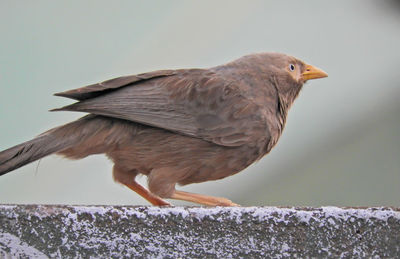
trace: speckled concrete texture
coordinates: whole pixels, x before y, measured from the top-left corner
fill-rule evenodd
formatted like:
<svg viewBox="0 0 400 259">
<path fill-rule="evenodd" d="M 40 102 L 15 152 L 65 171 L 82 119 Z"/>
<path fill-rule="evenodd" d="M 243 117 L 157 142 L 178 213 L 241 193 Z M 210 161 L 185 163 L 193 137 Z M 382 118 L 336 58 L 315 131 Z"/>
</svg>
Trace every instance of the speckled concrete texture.
<svg viewBox="0 0 400 259">
<path fill-rule="evenodd" d="M 400 209 L 388 208 L 341 208 L 333 207 L 311 208 L 243 207 L 226 208 L 178 207 L 164 207 L 81 206 L 26 205 L 0 205 L 0 257 L 19 258 L 194 258 L 260 258 L 313 257 L 350 258 L 354 257 L 393 258 L 400 255 Z"/>
</svg>

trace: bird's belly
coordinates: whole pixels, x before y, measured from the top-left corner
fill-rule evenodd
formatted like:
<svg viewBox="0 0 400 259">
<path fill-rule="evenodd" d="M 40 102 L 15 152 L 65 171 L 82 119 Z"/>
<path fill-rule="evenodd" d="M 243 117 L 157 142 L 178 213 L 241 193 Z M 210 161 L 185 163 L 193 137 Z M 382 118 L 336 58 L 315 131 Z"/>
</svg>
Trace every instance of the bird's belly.
<svg viewBox="0 0 400 259">
<path fill-rule="evenodd" d="M 222 146 L 196 138 L 189 137 L 158 129 L 147 130 L 139 133 L 132 139 L 134 143 L 124 146 L 120 146 L 108 155 L 117 164 L 128 170 L 136 170 L 143 174 L 148 175 L 153 169 L 164 168 L 170 168 L 174 173 L 174 177 L 179 184 L 183 185 L 221 179 L 239 172 L 258 159 L 259 155 L 253 148 L 247 146 L 233 147 L 228 147 Z"/>
</svg>

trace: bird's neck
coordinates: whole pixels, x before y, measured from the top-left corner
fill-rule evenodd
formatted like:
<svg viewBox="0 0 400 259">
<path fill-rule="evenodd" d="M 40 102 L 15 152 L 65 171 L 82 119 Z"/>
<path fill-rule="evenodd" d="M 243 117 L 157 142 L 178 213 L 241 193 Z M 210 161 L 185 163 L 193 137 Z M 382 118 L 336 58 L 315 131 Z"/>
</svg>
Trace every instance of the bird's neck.
<svg viewBox="0 0 400 259">
<path fill-rule="evenodd" d="M 276 92 L 275 91 L 276 97 L 275 116 L 271 116 L 273 119 L 270 126 L 273 129 L 270 129 L 271 135 L 271 139 L 266 148 L 268 152 L 273 148 L 278 141 L 284 129 L 286 123 L 288 112 L 294 101 L 297 97 L 301 89 L 301 84 L 297 87 L 291 88 L 290 91 L 281 91 L 278 87 L 276 80 L 273 84 L 275 88 Z"/>
</svg>

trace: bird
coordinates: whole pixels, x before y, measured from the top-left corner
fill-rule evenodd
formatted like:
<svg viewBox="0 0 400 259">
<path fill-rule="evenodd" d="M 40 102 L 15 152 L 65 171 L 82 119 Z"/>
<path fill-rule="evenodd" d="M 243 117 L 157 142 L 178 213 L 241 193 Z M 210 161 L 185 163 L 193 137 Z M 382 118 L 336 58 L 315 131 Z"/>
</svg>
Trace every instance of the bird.
<svg viewBox="0 0 400 259">
<path fill-rule="evenodd" d="M 286 54 L 273 52 L 265 52 L 246 55 L 228 63 L 205 69 L 196 68 L 168 70 L 162 70 L 120 77 L 68 91 L 58 93 L 54 95 L 76 100 L 72 104 L 50 111 L 68 111 L 88 113 L 74 121 L 47 131 L 28 141 L 0 152 L 0 176 L 53 153 L 71 159 L 81 159 L 94 154 L 104 154 L 114 163 L 112 171 L 114 181 L 126 186 L 155 206 L 168 206 L 172 205 L 165 199 L 181 200 L 208 206 L 240 206 L 227 198 L 205 195 L 177 190 L 175 186 L 218 180 L 235 174 L 243 170 L 269 153 L 276 144 L 282 133 L 287 119 L 288 111 L 307 80 L 328 77 L 327 73 L 292 56 Z M 138 174 L 147 176 L 147 188 L 135 181 Z"/>
</svg>

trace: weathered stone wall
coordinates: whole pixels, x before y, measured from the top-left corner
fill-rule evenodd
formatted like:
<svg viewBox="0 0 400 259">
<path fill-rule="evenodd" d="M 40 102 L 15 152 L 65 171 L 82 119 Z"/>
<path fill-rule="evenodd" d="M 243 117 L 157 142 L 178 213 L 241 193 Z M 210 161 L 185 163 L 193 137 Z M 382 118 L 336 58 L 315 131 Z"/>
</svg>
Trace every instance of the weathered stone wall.
<svg viewBox="0 0 400 259">
<path fill-rule="evenodd" d="M 157 258 L 233 258 L 248 257 L 252 258 L 317 257 L 379 257 L 394 258 L 400 256 L 400 210 L 389 208 L 340 208 L 334 207 L 312 208 L 243 207 L 227 208 L 175 207 L 132 207 L 25 205 L 0 205 L 0 258 L 55 258 L 116 258 L 120 257 Z"/>
</svg>

